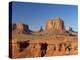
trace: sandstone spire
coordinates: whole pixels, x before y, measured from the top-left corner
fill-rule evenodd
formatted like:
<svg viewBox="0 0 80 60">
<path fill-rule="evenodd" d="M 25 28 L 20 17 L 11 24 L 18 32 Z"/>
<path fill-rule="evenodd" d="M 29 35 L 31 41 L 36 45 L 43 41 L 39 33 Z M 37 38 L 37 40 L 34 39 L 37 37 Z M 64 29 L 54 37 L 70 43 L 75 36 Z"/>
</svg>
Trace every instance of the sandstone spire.
<svg viewBox="0 0 80 60">
<path fill-rule="evenodd" d="M 42 25 L 39 31 L 40 32 L 44 31 L 43 30 Z"/>
</svg>

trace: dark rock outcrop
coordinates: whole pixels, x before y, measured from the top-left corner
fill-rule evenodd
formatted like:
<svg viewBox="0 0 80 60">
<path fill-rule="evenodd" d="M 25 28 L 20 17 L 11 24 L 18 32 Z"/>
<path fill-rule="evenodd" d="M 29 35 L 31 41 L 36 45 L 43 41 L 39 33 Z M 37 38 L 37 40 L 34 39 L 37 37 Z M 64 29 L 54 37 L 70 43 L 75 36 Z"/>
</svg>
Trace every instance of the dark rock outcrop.
<svg viewBox="0 0 80 60">
<path fill-rule="evenodd" d="M 44 31 L 43 30 L 42 25 L 39 31 L 40 32 Z"/>
</svg>

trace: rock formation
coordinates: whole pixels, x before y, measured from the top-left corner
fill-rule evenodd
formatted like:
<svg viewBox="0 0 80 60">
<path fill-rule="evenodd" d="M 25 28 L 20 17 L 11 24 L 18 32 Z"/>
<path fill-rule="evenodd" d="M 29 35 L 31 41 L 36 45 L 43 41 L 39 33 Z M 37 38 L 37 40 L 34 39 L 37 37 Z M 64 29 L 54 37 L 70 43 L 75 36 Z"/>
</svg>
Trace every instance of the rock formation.
<svg viewBox="0 0 80 60">
<path fill-rule="evenodd" d="M 60 18 L 52 18 L 54 19 L 49 19 L 46 24 L 46 29 L 45 30 L 49 31 L 53 30 L 54 31 L 59 31 L 59 32 L 64 30 L 64 21 Z"/>
<path fill-rule="evenodd" d="M 44 31 L 43 30 L 42 25 L 39 31 L 40 32 Z"/>
<path fill-rule="evenodd" d="M 77 35 L 77 31 L 76 33 L 72 28 L 73 27 L 67 27 L 66 31 L 71 35 Z"/>
<path fill-rule="evenodd" d="M 19 23 L 16 24 L 16 30 L 18 33 L 22 33 L 24 30 L 24 25 L 23 24 L 19 22 Z"/>
<path fill-rule="evenodd" d="M 15 24 L 13 24 L 12 29 L 13 30 L 18 33 L 30 33 L 31 31 L 30 29 L 29 31 L 29 26 L 26 24 L 24 24 L 20 22 L 19 22 Z"/>
</svg>

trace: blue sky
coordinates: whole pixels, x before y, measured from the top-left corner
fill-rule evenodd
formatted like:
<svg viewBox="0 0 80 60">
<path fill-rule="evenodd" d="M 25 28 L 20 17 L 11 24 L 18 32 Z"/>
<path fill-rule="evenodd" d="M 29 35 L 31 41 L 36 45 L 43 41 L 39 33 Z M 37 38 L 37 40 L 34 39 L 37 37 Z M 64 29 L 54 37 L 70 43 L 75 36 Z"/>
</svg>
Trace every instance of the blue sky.
<svg viewBox="0 0 80 60">
<path fill-rule="evenodd" d="M 47 4 L 35 3 L 37 4 L 33 3 L 31 3 L 27 2 L 29 3 L 25 2 L 13 2 L 12 5 L 12 23 L 15 23 L 20 21 L 26 24 L 28 24 L 30 29 L 33 30 L 39 30 L 41 26 L 44 28 L 45 28 L 46 21 L 50 18 L 60 17 L 61 18 L 64 20 L 65 26 L 69 26 L 73 28 L 73 30 L 77 31 L 78 19 L 78 7 L 75 5 L 67 5 L 53 4 Z"/>
</svg>

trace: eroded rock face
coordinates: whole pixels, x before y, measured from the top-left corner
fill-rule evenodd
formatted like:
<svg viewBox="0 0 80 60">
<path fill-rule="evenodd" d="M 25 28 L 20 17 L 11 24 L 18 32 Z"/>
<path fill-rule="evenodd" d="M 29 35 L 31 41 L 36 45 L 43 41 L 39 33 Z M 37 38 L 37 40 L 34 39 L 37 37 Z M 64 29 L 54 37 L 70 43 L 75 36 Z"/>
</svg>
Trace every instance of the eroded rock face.
<svg viewBox="0 0 80 60">
<path fill-rule="evenodd" d="M 13 58 L 26 57 L 38 57 L 51 56 L 56 56 L 69 55 L 76 55 L 77 53 L 77 43 L 73 42 L 69 44 L 70 43 L 65 42 L 59 43 L 61 42 L 53 43 L 54 44 L 47 43 L 43 43 L 37 42 L 39 43 L 33 42 L 29 42 L 25 41 L 25 43 L 23 45 L 25 44 L 26 46 L 20 47 L 20 45 L 22 46 L 22 44 L 19 45 L 18 46 L 17 42 L 13 41 L 14 43 L 12 45 L 12 56 Z M 19 50 L 23 49 L 22 50 L 22 51 Z M 22 41 L 22 43 L 23 43 L 23 42 Z"/>
<path fill-rule="evenodd" d="M 15 24 L 13 24 L 12 29 L 13 30 L 17 32 L 18 33 L 29 33 L 30 32 L 29 27 L 27 24 L 24 24 L 20 22 L 19 22 Z"/>
<path fill-rule="evenodd" d="M 16 26 L 16 30 L 19 32 L 23 32 L 24 30 L 24 25 L 21 23 L 17 23 Z"/>
<path fill-rule="evenodd" d="M 58 18 L 52 18 L 54 19 L 49 19 L 46 24 L 46 30 L 49 31 L 51 30 L 56 31 L 60 31 L 64 30 L 64 21 L 62 19 Z"/>
</svg>

